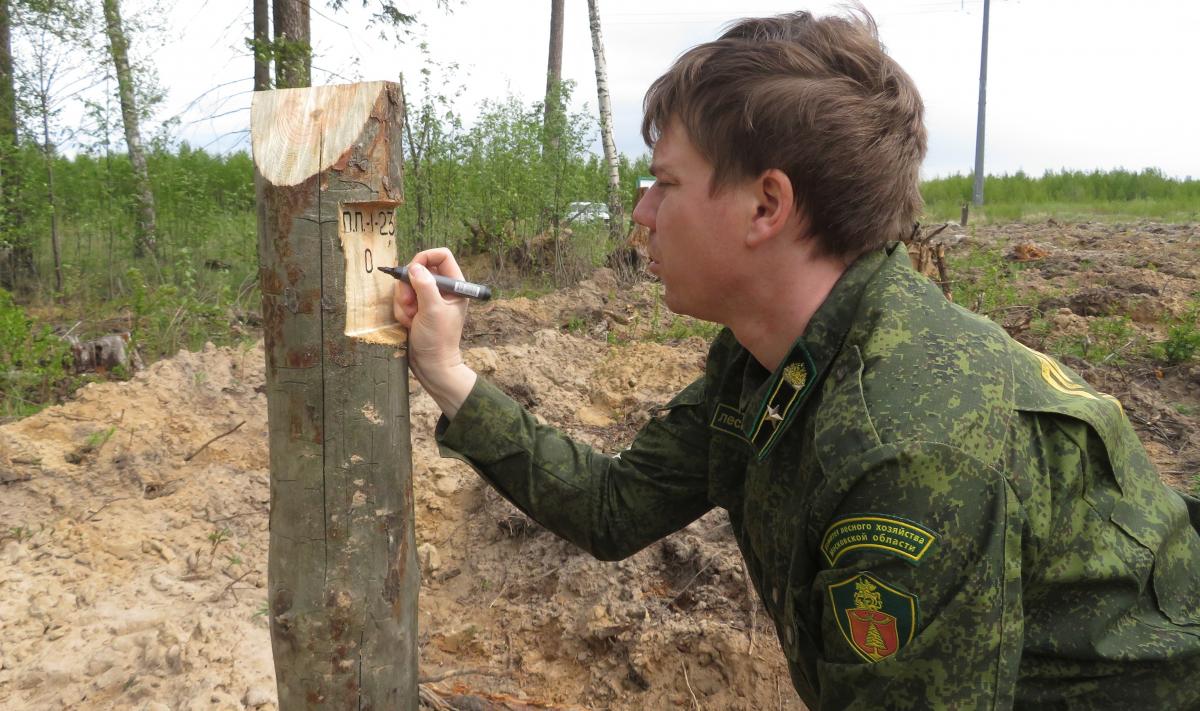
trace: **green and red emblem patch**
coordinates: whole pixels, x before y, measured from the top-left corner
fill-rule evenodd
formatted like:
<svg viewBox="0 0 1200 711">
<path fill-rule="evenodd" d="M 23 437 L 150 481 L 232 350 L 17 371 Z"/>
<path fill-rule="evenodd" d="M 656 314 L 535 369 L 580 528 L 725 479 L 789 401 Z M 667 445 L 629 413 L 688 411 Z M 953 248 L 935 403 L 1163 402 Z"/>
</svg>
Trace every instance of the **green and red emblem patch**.
<svg viewBox="0 0 1200 711">
<path fill-rule="evenodd" d="M 870 575 L 862 573 L 829 587 L 834 616 L 840 631 L 853 650 L 866 661 L 874 663 L 892 656 L 912 640 L 916 631 L 918 615 L 917 598 L 887 585 Z"/>
</svg>

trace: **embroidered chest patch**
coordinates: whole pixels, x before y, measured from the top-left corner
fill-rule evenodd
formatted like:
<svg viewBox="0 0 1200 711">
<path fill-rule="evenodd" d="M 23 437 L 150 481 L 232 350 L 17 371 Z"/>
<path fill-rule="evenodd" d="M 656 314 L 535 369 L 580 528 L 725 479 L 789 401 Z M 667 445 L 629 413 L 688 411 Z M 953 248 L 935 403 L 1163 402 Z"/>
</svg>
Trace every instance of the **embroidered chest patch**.
<svg viewBox="0 0 1200 711">
<path fill-rule="evenodd" d="M 719 404 L 710 423 L 710 427 L 732 435 L 745 441 L 745 437 L 742 431 L 743 423 L 743 416 L 741 412 L 735 408 L 727 404 Z"/>
<path fill-rule="evenodd" d="M 861 573 L 828 588 L 834 616 L 840 632 L 857 655 L 867 662 L 875 663 L 894 655 L 913 639 L 918 622 L 918 602 L 916 597 L 889 586 L 870 575 Z"/>
<path fill-rule="evenodd" d="M 937 535 L 926 527 L 900 518 L 876 514 L 855 514 L 838 520 L 831 524 L 822 539 L 821 549 L 829 566 L 835 566 L 840 558 L 847 553 L 857 550 L 871 550 L 896 556 L 914 564 L 919 563 L 937 540 Z"/>
</svg>

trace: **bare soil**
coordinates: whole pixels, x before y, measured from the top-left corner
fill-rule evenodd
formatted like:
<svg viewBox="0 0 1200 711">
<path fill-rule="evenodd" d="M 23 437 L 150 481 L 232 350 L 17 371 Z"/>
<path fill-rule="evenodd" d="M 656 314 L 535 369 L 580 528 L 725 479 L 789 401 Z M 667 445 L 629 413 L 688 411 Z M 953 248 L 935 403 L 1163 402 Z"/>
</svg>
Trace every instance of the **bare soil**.
<svg viewBox="0 0 1200 711">
<path fill-rule="evenodd" d="M 0 428 L 0 709 L 274 709 L 276 699 L 265 604 L 269 483 L 262 344 L 241 349 L 210 347 L 153 364 L 130 381 L 88 385 L 68 402 Z M 432 438 L 437 409 L 414 381 L 411 401 L 417 536 L 423 571 L 419 620 L 422 674 L 470 671 L 431 686 L 436 689 L 502 694 L 556 707 L 600 709 L 800 709 L 772 628 L 755 601 L 723 513 L 711 513 L 680 532 L 619 563 L 596 562 L 532 523 L 486 487 L 465 464 L 438 458 Z M 699 337 L 662 343 L 654 339 L 668 318 L 649 282 L 625 287 L 603 269 L 578 286 L 536 299 L 503 300 L 471 310 L 467 360 L 547 421 L 606 451 L 618 451 L 659 404 L 700 373 L 707 344 Z M 1089 321 L 1113 313 L 1131 314 L 1136 331 L 1151 340 L 1165 338 L 1164 317 L 1183 317 L 1200 290 L 1200 231 L 1196 226 L 1051 223 L 972 228 L 952 251 L 985 250 L 1002 253 L 1027 240 L 1038 246 L 1012 275 L 1025 303 L 990 314 L 1034 348 L 1064 336 L 1088 334 Z M 1070 362 L 1098 387 L 1120 398 L 1166 481 L 1182 489 L 1192 486 L 1200 467 L 1200 361 L 1172 366 L 1132 357 L 1109 363 Z M 1053 322 L 1053 331 L 1036 330 L 1037 318 Z M 980 278 L 966 270 L 956 280 Z"/>
</svg>

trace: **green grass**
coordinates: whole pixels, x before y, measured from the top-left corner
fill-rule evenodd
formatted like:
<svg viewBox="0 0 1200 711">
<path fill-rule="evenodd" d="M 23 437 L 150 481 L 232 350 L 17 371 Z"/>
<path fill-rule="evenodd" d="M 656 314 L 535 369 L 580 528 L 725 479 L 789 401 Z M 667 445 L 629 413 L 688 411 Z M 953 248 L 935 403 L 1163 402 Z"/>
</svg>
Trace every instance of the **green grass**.
<svg viewBox="0 0 1200 711">
<path fill-rule="evenodd" d="M 1016 275 L 1025 267 L 1024 263 L 1007 260 L 998 252 L 979 250 L 952 250 L 947 253 L 947 269 L 953 279 L 952 288 L 955 302 L 980 313 L 989 314 L 1006 307 L 1022 304 L 1025 296 L 1015 286 Z"/>
<path fill-rule="evenodd" d="M 1139 172 L 1121 170 L 1105 171 L 1048 171 L 1038 179 L 1019 172 L 1013 175 L 987 176 L 984 187 L 985 204 L 981 208 L 971 207 L 971 222 L 1041 221 L 1050 217 L 1065 221 L 1090 220 L 1150 219 L 1167 222 L 1185 222 L 1200 219 L 1200 180 L 1172 180 L 1153 168 Z M 961 205 L 972 203 L 973 175 L 956 175 L 927 181 L 921 186 L 926 205 L 926 221 L 957 221 L 961 216 Z"/>
<path fill-rule="evenodd" d="M 1052 340 L 1047 348 L 1050 353 L 1057 356 L 1069 355 L 1077 357 L 1095 365 L 1125 365 L 1131 358 L 1146 356 L 1148 347 L 1146 339 L 1133 328 L 1132 323 L 1127 316 L 1096 317 L 1089 320 L 1087 334 Z"/>
<path fill-rule="evenodd" d="M 1175 365 L 1190 361 L 1200 353 L 1200 301 L 1194 301 L 1183 318 L 1169 320 L 1166 340 L 1153 346 L 1154 356 L 1170 365 Z"/>
</svg>

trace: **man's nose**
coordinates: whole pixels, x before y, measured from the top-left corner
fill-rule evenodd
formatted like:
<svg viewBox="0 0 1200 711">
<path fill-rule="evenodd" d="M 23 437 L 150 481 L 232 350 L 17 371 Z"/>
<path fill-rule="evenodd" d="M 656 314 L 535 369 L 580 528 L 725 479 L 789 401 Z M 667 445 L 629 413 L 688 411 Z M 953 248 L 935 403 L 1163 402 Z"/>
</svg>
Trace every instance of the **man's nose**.
<svg viewBox="0 0 1200 711">
<path fill-rule="evenodd" d="M 656 187 L 652 186 L 640 199 L 635 207 L 632 217 L 635 222 L 646 227 L 652 231 L 655 231 L 655 217 L 657 209 L 657 200 Z"/>
</svg>

